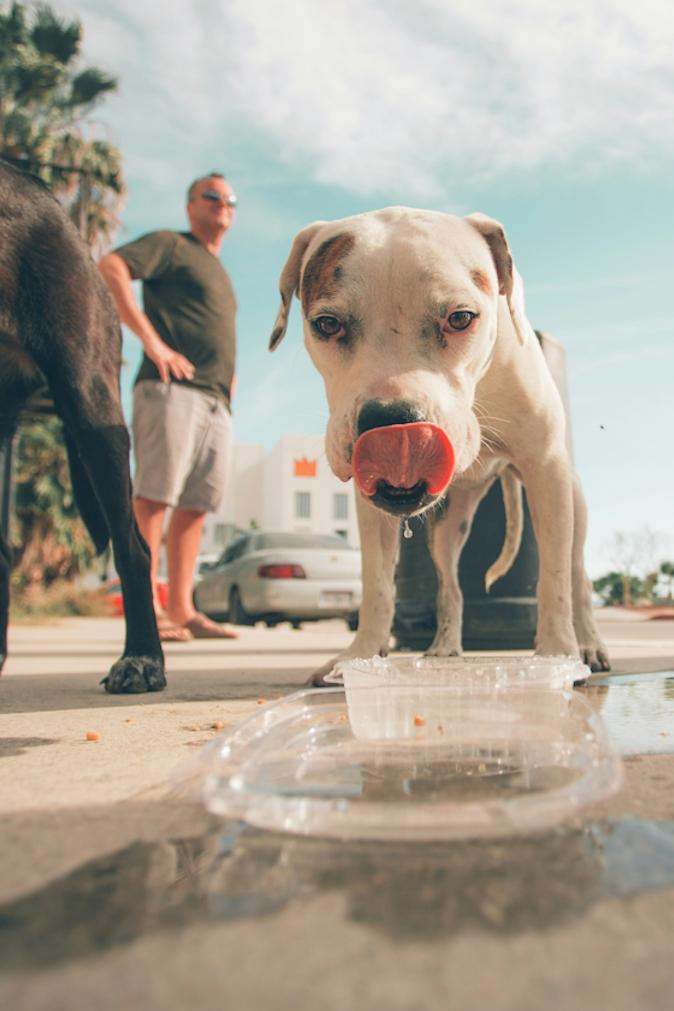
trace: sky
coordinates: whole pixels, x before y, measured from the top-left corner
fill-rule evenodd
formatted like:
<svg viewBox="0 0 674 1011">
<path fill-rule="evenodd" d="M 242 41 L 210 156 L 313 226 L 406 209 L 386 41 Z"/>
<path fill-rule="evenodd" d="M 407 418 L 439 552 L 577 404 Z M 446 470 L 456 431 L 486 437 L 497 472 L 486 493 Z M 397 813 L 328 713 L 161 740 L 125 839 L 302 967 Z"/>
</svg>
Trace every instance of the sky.
<svg viewBox="0 0 674 1011">
<path fill-rule="evenodd" d="M 234 407 L 235 438 L 271 447 L 283 433 L 321 433 L 328 418 L 321 381 L 303 349 L 299 305 L 295 302 L 287 337 L 272 356 L 266 347 L 278 306 L 278 278 L 294 235 L 303 226 L 397 203 L 463 214 L 479 210 L 503 222 L 524 287 L 531 324 L 560 340 L 566 352 L 575 461 L 589 505 L 587 568 L 594 578 L 619 564 L 615 535 L 650 534 L 657 560 L 674 555 L 674 256 L 674 8 L 656 0 L 477 0 L 190 0 L 79 0 L 54 0 L 53 7 L 83 21 L 85 58 L 119 78 L 119 91 L 96 110 L 90 129 L 121 148 L 128 191 L 118 243 L 157 228 L 185 228 L 185 187 L 195 177 L 213 170 L 225 172 L 240 199 L 235 222 L 223 245 L 222 258 L 238 296 L 238 384 Z M 125 336 L 125 405 L 139 356 L 138 341 Z"/>
</svg>

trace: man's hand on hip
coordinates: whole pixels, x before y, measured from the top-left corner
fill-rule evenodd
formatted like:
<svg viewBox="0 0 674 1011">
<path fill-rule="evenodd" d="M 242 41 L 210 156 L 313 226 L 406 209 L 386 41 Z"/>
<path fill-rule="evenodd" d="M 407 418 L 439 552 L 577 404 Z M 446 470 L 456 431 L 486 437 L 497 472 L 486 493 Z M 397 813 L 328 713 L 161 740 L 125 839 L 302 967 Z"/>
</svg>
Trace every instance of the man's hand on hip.
<svg viewBox="0 0 674 1011">
<path fill-rule="evenodd" d="M 155 341 L 148 341 L 144 343 L 146 355 L 153 361 L 163 382 L 170 382 L 172 377 L 178 380 L 191 379 L 194 374 L 194 366 L 187 358 L 170 347 L 157 337 Z"/>
</svg>

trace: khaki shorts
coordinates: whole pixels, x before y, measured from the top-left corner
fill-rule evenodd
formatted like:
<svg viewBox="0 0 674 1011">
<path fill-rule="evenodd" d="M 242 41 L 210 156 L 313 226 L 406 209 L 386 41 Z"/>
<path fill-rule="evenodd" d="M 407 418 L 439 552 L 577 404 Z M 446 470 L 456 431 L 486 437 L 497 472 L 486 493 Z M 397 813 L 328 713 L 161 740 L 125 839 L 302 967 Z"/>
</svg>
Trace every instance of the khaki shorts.
<svg viewBox="0 0 674 1011">
<path fill-rule="evenodd" d="M 229 472 L 232 449 L 232 423 L 228 409 L 219 398 L 195 388 L 175 383 L 145 380 L 135 384 L 133 396 L 133 439 L 136 468 L 133 484 L 134 495 L 178 508 L 206 512 L 218 511 L 222 503 Z"/>
</svg>

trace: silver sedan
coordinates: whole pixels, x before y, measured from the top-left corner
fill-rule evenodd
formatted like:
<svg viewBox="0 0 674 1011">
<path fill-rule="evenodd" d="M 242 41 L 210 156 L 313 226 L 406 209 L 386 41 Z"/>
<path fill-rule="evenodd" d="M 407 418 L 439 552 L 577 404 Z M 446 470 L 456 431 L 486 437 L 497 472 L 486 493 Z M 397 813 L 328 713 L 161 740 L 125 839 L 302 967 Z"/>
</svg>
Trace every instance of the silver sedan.
<svg viewBox="0 0 674 1011">
<path fill-rule="evenodd" d="M 340 537 L 325 534 L 249 531 L 231 541 L 218 561 L 208 567 L 194 587 L 194 606 L 214 619 L 239 624 L 252 624 L 261 619 L 271 626 L 289 620 L 296 628 L 303 621 L 342 617 L 355 629 L 362 595 L 360 552 L 352 548 Z"/>
</svg>

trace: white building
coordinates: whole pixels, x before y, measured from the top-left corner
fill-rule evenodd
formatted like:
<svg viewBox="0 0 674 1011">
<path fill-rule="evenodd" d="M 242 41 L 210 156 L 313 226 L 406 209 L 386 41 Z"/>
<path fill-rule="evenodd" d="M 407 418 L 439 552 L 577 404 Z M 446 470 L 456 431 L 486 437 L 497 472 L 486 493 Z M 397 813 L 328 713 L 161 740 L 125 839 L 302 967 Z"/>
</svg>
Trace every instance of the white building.
<svg viewBox="0 0 674 1011">
<path fill-rule="evenodd" d="M 359 540 L 353 482 L 343 483 L 330 470 L 325 454 L 324 436 L 286 435 L 268 452 L 257 444 L 239 444 L 234 447 L 233 461 L 227 494 L 221 512 L 207 516 L 201 550 L 202 556 L 219 555 L 234 530 L 255 528 L 275 530 L 333 533 L 343 537 L 354 547 L 359 547 Z"/>
</svg>

